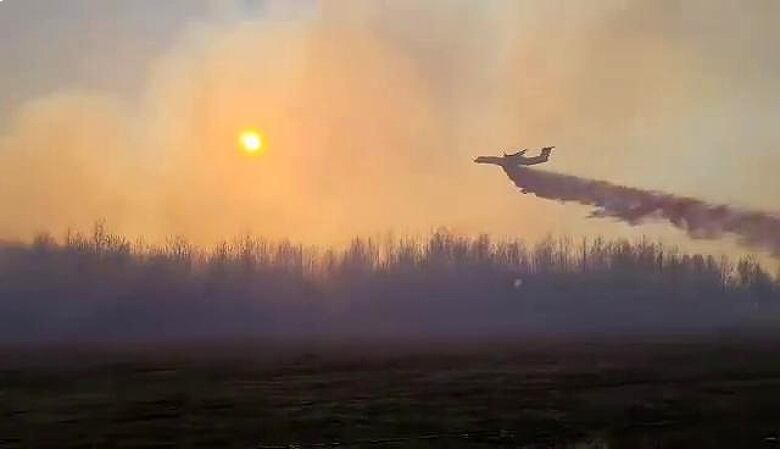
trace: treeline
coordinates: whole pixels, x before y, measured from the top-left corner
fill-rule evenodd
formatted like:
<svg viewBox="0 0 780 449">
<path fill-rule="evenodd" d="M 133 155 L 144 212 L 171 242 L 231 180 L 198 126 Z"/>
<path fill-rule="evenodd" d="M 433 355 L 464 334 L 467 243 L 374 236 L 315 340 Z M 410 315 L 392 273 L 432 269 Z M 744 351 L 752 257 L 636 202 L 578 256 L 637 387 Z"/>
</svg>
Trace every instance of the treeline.
<svg viewBox="0 0 780 449">
<path fill-rule="evenodd" d="M 324 249 L 246 236 L 203 249 L 177 237 L 154 245 L 112 234 L 99 222 L 91 234 L 69 233 L 61 242 L 42 234 L 29 245 L 7 245 L 0 249 L 0 337 L 6 340 L 184 338 L 266 335 L 373 335 L 377 336 L 462 333 L 607 332 L 709 331 L 752 326 L 771 326 L 780 316 L 780 284 L 751 256 L 732 263 L 728 258 L 684 254 L 674 248 L 644 239 L 636 241 L 593 239 L 549 238 L 529 246 L 521 241 L 492 241 L 488 236 L 468 237 L 441 230 L 422 238 L 355 239 L 344 249 Z"/>
</svg>

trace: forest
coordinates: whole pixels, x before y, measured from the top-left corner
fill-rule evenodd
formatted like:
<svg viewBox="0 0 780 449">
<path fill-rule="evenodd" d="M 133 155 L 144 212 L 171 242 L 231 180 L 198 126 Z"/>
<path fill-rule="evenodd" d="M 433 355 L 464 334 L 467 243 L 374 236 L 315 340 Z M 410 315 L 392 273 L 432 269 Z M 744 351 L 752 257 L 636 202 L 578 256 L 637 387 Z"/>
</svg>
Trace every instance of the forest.
<svg viewBox="0 0 780 449">
<path fill-rule="evenodd" d="M 489 235 L 464 236 L 440 228 L 423 237 L 356 238 L 342 248 L 323 248 L 245 235 L 204 249 L 176 236 L 154 245 L 112 233 L 99 221 L 90 233 L 70 232 L 60 240 L 41 233 L 29 244 L 3 244 L 0 248 L 0 336 L 5 341 L 121 341 L 225 337 L 410 336 L 565 334 L 590 333 L 712 333 L 751 330 L 766 331 L 780 321 L 780 283 L 752 256 L 733 261 L 725 257 L 683 253 L 676 248 L 644 238 L 634 241 L 593 238 L 549 237 L 531 245 L 519 240 L 493 240 Z"/>
</svg>

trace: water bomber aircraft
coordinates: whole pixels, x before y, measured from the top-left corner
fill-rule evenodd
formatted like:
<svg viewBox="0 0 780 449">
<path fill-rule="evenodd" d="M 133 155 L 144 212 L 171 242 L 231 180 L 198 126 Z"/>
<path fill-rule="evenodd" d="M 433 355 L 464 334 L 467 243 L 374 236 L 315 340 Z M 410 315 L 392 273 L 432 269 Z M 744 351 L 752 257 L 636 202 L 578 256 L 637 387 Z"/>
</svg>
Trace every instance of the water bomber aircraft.
<svg viewBox="0 0 780 449">
<path fill-rule="evenodd" d="M 528 150 L 524 149 L 511 154 L 504 153 L 503 156 L 480 156 L 473 160 L 476 163 L 482 163 L 498 165 L 503 167 L 530 166 L 548 162 L 554 146 L 541 148 L 539 156 L 526 157 L 525 154 Z"/>
<path fill-rule="evenodd" d="M 530 157 L 524 156 L 528 149 L 523 149 L 511 154 L 504 153 L 503 156 L 480 156 L 474 159 L 474 163 L 480 163 L 497 165 L 503 168 L 506 173 L 513 179 L 513 173 L 523 171 L 518 169 L 523 166 L 529 166 L 541 164 L 549 161 L 550 156 L 555 146 L 550 146 L 541 148 L 539 155 Z M 522 188 L 522 193 L 528 193 L 526 189 Z"/>
</svg>

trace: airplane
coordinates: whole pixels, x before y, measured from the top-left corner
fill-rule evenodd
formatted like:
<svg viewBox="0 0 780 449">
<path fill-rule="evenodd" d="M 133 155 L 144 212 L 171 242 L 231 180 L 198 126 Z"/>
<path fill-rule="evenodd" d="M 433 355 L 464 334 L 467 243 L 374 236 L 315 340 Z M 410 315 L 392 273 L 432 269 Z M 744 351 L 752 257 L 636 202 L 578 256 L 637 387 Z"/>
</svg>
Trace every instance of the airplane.
<svg viewBox="0 0 780 449">
<path fill-rule="evenodd" d="M 541 148 L 539 156 L 527 157 L 523 155 L 528 151 L 524 149 L 512 154 L 508 154 L 504 153 L 502 157 L 494 156 L 480 156 L 474 159 L 474 163 L 485 163 L 498 165 L 505 168 L 509 168 L 519 166 L 528 166 L 540 164 L 549 161 L 549 158 L 555 146 Z"/>
</svg>

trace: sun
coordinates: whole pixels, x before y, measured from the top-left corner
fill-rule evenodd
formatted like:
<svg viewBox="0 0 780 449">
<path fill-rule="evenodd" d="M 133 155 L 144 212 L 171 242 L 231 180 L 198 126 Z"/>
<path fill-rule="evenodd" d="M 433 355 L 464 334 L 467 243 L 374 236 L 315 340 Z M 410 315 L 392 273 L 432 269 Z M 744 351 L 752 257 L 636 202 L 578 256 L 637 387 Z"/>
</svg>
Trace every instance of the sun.
<svg viewBox="0 0 780 449">
<path fill-rule="evenodd" d="M 257 155 L 262 153 L 264 149 L 264 143 L 262 135 L 258 131 L 251 129 L 241 131 L 238 141 L 240 147 L 245 153 L 250 154 Z"/>
</svg>

